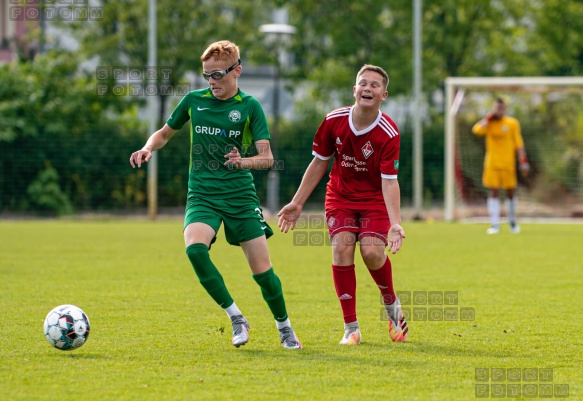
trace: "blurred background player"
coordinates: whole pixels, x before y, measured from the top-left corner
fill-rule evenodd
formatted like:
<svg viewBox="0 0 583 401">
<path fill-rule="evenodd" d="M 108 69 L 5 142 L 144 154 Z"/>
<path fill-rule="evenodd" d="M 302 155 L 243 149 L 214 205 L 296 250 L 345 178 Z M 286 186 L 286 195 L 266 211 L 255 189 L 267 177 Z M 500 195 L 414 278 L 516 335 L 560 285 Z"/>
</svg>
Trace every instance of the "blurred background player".
<svg viewBox="0 0 583 401">
<path fill-rule="evenodd" d="M 355 104 L 329 112 L 318 128 L 312 146 L 313 159 L 305 172 L 301 183 L 292 201 L 280 210 L 278 225 L 283 232 L 293 229 L 307 199 L 327 171 L 331 159 L 335 158 L 326 191 L 325 210 L 327 224 L 332 245 L 333 259 L 332 269 L 334 285 L 343 312 L 345 333 L 339 344 L 359 344 L 362 338 L 356 312 L 356 292 L 355 257 L 356 242 L 360 242 L 360 252 L 370 274 L 380 290 L 388 317 L 388 331 L 392 341 L 405 341 L 408 334 L 408 328 L 393 286 L 391 262 L 385 251 L 387 245 L 394 255 L 400 248 L 405 234 L 401 226 L 400 205 L 400 190 L 397 178 L 399 163 L 400 137 L 397 126 L 390 117 L 380 111 L 380 105 L 387 97 L 388 75 L 382 68 L 371 65 L 364 65 L 356 76 L 356 84 L 353 88 Z"/>
<path fill-rule="evenodd" d="M 163 127 L 152 135 L 142 149 L 131 154 L 130 163 L 134 167 L 150 160 L 153 151 L 161 149 L 168 141 L 187 121 L 191 121 L 190 171 L 184 225 L 184 237 L 187 255 L 202 285 L 215 302 L 224 309 L 231 320 L 233 331 L 232 344 L 237 347 L 248 343 L 249 323 L 235 303 L 226 287 L 222 276 L 210 258 L 209 251 L 223 222 L 226 241 L 232 245 L 241 246 L 256 282 L 275 319 L 283 347 L 293 349 L 302 348 L 289 321 L 280 280 L 272 268 L 266 239 L 274 233 L 263 218 L 250 169 L 268 169 L 273 163 L 267 120 L 260 104 L 255 98 L 239 90 L 237 80 L 242 71 L 239 49 L 233 42 L 219 41 L 210 45 L 201 56 L 204 78 L 210 83 L 208 88 L 189 92 L 180 102 Z M 253 141 L 259 155 L 242 159 L 238 149 L 244 154 Z"/>
<path fill-rule="evenodd" d="M 500 213 L 499 189 L 503 189 L 505 193 L 506 210 L 510 227 L 511 233 L 519 233 L 520 229 L 516 219 L 517 200 L 516 195 L 517 180 L 516 165 L 516 155 L 518 155 L 519 168 L 524 177 L 528 174 L 529 168 L 519 123 L 517 119 L 505 115 L 506 105 L 502 99 L 498 98 L 494 103 L 492 111 L 484 118 L 476 123 L 472 129 L 473 134 L 486 137 L 486 150 L 483 174 L 483 184 L 488 190 L 487 207 L 492 226 L 487 230 L 487 234 L 495 234 L 499 233 Z"/>
</svg>

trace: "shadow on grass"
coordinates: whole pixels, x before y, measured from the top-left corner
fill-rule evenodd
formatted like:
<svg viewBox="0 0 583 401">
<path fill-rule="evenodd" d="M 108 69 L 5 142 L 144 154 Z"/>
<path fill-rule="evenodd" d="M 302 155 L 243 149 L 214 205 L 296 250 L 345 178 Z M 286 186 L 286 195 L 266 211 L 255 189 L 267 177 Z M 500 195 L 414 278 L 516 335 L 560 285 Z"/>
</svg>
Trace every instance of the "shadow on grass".
<svg viewBox="0 0 583 401">
<path fill-rule="evenodd" d="M 465 357 L 477 357 L 481 358 L 485 357 L 500 358 L 506 358 L 517 357 L 515 350 L 505 349 L 498 349 L 490 348 L 486 351 L 482 348 L 473 348 L 472 343 L 465 343 L 466 347 L 462 347 L 447 345 L 440 345 L 436 343 L 422 342 L 411 342 L 410 344 L 413 348 L 412 353 L 421 353 L 434 355 L 439 354 L 446 356 Z"/>
<path fill-rule="evenodd" d="M 472 344 L 468 343 L 463 346 L 442 345 L 429 342 L 408 341 L 400 344 L 364 342 L 357 346 L 339 346 L 335 348 L 319 346 L 300 350 L 262 350 L 246 348 L 240 350 L 240 356 L 258 358 L 264 361 L 270 360 L 276 363 L 280 362 L 286 364 L 299 361 L 306 362 L 314 361 L 320 363 L 324 362 L 337 363 L 362 363 L 369 364 L 373 363 L 390 366 L 397 360 L 401 366 L 405 365 L 413 367 L 426 364 L 425 356 L 430 356 L 480 358 L 506 358 L 517 357 L 516 350 L 508 349 L 490 349 L 486 351 L 482 348 L 474 349 Z M 416 360 L 415 355 L 423 356 Z"/>
<path fill-rule="evenodd" d="M 399 359 L 400 366 L 407 366 L 414 367 L 425 364 L 425 362 L 408 358 L 400 359 L 404 356 L 392 349 L 390 344 L 384 346 L 379 344 L 363 343 L 357 346 L 338 346 L 338 348 L 305 348 L 301 350 L 272 350 L 242 349 L 239 354 L 245 358 L 251 357 L 262 361 L 262 364 L 267 363 L 272 363 L 277 366 L 283 366 L 300 363 L 330 364 L 334 366 L 345 364 L 359 365 L 359 364 L 383 366 L 393 366 L 395 359 Z"/>
<path fill-rule="evenodd" d="M 57 358 L 69 358 L 83 360 L 100 360 L 111 359 L 111 356 L 106 355 L 102 354 L 92 353 L 74 353 L 70 351 L 61 351 L 54 353 L 48 357 Z"/>
</svg>

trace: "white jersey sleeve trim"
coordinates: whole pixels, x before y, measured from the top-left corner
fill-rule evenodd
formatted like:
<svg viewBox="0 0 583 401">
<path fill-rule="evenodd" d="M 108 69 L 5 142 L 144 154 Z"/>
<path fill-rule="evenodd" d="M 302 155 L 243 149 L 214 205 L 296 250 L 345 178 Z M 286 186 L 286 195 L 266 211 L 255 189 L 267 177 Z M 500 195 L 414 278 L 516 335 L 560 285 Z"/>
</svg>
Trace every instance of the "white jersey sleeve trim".
<svg viewBox="0 0 583 401">
<path fill-rule="evenodd" d="M 312 151 L 312 155 L 318 158 L 318 159 L 325 160 L 330 160 L 332 158 L 333 154 L 329 156 L 323 156 L 314 151 Z"/>
<path fill-rule="evenodd" d="M 394 175 L 381 174 L 381 178 L 386 179 L 397 179 L 397 175 L 396 174 Z"/>
</svg>

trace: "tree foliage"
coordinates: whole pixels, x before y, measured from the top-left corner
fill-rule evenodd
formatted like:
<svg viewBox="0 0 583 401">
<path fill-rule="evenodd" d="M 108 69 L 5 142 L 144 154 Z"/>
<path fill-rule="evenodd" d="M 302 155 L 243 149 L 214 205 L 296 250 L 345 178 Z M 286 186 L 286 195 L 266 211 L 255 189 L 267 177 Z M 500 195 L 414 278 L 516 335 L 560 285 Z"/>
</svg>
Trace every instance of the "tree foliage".
<svg viewBox="0 0 583 401">
<path fill-rule="evenodd" d="M 146 69 L 148 65 L 148 0 L 101 0 L 103 20 L 61 23 L 62 28 L 80 42 L 79 52 L 71 53 L 56 51 L 28 62 L 0 66 L 0 209 L 22 210 L 33 208 L 32 194 L 49 187 L 60 204 L 67 206 L 61 192 L 76 209 L 145 206 L 145 171 L 130 169 L 127 163 L 128 151 L 141 147 L 148 133 L 138 117 L 142 96 L 99 96 L 96 90 L 98 79 L 96 70 L 83 72 L 82 65 Z M 280 154 L 286 166 L 282 174 L 282 200 L 293 194 L 310 159 L 310 144 L 314 132 L 325 113 L 332 107 L 353 103 L 352 90 L 356 73 L 364 63 L 381 65 L 390 75 L 389 97 L 411 96 L 413 84 L 413 2 L 409 0 L 347 0 L 325 1 L 299 0 L 158 0 L 157 65 L 170 68 L 171 73 L 164 81 L 159 74 L 158 85 L 177 87 L 184 83 L 188 72 L 200 73 L 200 55 L 209 43 L 223 39 L 233 40 L 240 46 L 244 63 L 270 65 L 276 55 L 265 43 L 258 26 L 271 22 L 271 10 L 284 6 L 289 12 L 289 23 L 297 28 L 290 50 L 296 62 L 283 66 L 283 73 L 293 81 L 287 89 L 301 88 L 306 91 L 295 107 L 297 120 L 280 122 Z M 443 136 L 442 102 L 438 95 L 447 76 L 558 76 L 583 74 L 583 2 L 555 0 L 425 0 L 422 11 L 423 89 L 430 116 L 424 123 L 425 190 L 429 199 L 442 196 Z M 160 154 L 160 205 L 182 205 L 185 196 L 188 135 L 181 133 Z M 572 130 L 561 143 L 571 165 L 581 165 L 581 112 L 574 108 L 572 121 L 567 124 Z M 410 164 L 404 161 L 400 176 L 404 197 L 410 197 L 412 174 Z M 401 126 L 403 160 L 408 160 L 411 147 L 410 120 Z M 157 92 L 161 103 L 159 122 L 163 123 L 170 109 L 170 93 Z M 263 197 L 265 173 L 257 172 L 258 190 Z M 321 185 L 311 200 L 321 200 L 323 189 Z"/>
<path fill-rule="evenodd" d="M 411 38 L 412 14 L 409 0 L 397 0 L 389 3 L 385 1 L 373 0 L 352 1 L 348 0 L 315 2 L 308 0 L 292 0 L 280 3 L 290 10 L 292 24 L 297 26 L 298 32 L 294 41 L 295 45 L 294 49 L 298 66 L 297 76 L 316 84 L 313 95 L 318 101 L 326 103 L 339 99 L 342 104 L 351 100 L 355 74 L 363 64 L 375 64 L 384 67 L 392 78 L 390 86 L 392 93 L 404 93 L 410 85 L 411 73 Z"/>
<path fill-rule="evenodd" d="M 583 71 L 583 3 L 557 0 L 437 0 L 422 2 L 422 55 L 424 92 L 429 95 L 441 87 L 444 78 L 451 76 L 493 76 L 578 75 Z M 292 23 L 299 29 L 294 48 L 299 62 L 297 75 L 317 83 L 320 90 L 313 92 L 314 96 L 325 101 L 330 92 L 353 84 L 355 72 L 365 63 L 377 64 L 385 68 L 391 77 L 390 95 L 410 94 L 412 90 L 413 2 L 409 0 L 364 0 L 357 2 L 347 0 L 316 2 L 308 0 L 281 0 L 277 3 L 290 9 Z"/>
<path fill-rule="evenodd" d="M 158 75 L 157 84 L 172 88 L 176 88 L 185 83 L 185 75 L 189 72 L 199 73 L 201 69 L 200 57 L 205 48 L 212 42 L 225 39 L 233 40 L 239 45 L 244 59 L 253 59 L 260 48 L 256 45 L 259 23 L 269 18 L 267 8 L 262 7 L 264 1 L 244 2 L 232 0 L 157 0 L 157 55 L 156 66 L 168 69 L 171 73 Z M 68 29 L 80 42 L 82 54 L 89 58 L 98 57 L 100 66 L 143 69 L 148 68 L 148 54 L 149 2 L 144 0 L 118 0 L 114 1 L 102 0 L 103 19 L 87 24 L 82 22 L 63 24 L 62 28 Z M 175 93 L 171 91 L 158 90 L 160 105 L 159 124 L 166 120 L 168 98 Z M 144 73 L 143 78 L 148 79 Z"/>
<path fill-rule="evenodd" d="M 79 59 L 72 53 L 54 51 L 44 56 L 37 57 L 33 63 L 20 62 L 0 66 L 0 119 L 2 126 L 0 133 L 0 194 L 0 209 L 28 210 L 40 205 L 56 212 L 66 211 L 70 202 L 76 208 L 105 208 L 122 205 L 110 194 L 117 189 L 124 190 L 124 170 L 127 159 L 127 150 L 120 151 L 120 147 L 136 146 L 140 128 L 136 111 L 129 103 L 113 98 L 107 99 L 97 95 L 93 76 L 78 72 Z M 40 196 L 45 189 L 47 198 Z"/>
</svg>

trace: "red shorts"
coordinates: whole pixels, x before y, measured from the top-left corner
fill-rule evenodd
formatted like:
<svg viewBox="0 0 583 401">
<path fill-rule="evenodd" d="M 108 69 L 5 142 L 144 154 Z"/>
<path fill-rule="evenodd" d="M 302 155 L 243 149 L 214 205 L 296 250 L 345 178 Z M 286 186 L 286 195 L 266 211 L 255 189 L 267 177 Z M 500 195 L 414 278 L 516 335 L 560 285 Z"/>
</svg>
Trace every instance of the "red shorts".
<svg viewBox="0 0 583 401">
<path fill-rule="evenodd" d="M 357 233 L 357 239 L 360 240 L 364 237 L 369 236 L 380 238 L 388 246 L 388 234 L 390 227 L 390 221 L 387 211 L 354 209 L 341 209 L 335 208 L 325 210 L 326 220 L 330 238 L 331 240 L 338 232 L 352 232 Z"/>
</svg>

